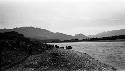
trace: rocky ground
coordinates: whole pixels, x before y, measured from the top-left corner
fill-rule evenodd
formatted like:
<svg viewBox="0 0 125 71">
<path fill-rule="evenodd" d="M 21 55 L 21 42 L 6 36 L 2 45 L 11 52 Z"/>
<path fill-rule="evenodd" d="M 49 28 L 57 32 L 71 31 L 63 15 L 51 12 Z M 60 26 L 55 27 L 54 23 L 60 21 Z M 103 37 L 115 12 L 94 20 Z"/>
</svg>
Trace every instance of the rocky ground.
<svg viewBox="0 0 125 71">
<path fill-rule="evenodd" d="M 41 54 L 37 55 L 33 55 L 29 57 L 22 63 L 5 71 L 116 71 L 114 67 L 113 69 L 113 67 L 102 63 L 97 60 L 96 60 L 88 55 L 89 54 L 77 52 L 72 50 L 58 49 L 54 49 L 52 50 L 48 50 L 45 52 Z"/>
</svg>

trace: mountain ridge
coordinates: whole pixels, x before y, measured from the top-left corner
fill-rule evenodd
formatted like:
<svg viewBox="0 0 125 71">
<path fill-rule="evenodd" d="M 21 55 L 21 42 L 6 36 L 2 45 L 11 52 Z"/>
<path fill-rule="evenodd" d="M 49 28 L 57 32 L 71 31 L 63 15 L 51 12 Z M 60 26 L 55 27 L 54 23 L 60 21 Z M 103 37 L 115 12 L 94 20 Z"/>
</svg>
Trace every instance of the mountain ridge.
<svg viewBox="0 0 125 71">
<path fill-rule="evenodd" d="M 30 27 L 18 27 L 20 28 L 6 29 L 0 29 L 0 32 L 6 32 L 15 31 L 22 34 L 26 37 L 30 38 L 43 40 L 54 39 L 64 40 L 77 39 L 81 39 L 81 37 L 76 36 L 78 37 L 70 35 L 69 35 L 62 33 L 57 32 L 55 33 L 45 29 Z M 84 34 L 84 36 L 85 36 L 85 35 Z"/>
<path fill-rule="evenodd" d="M 114 36 L 119 35 L 125 35 L 125 29 L 118 29 L 120 30 L 115 30 L 103 32 L 99 33 L 95 35 L 89 35 L 88 37 L 90 38 L 95 37 L 99 38 L 104 37 Z"/>
<path fill-rule="evenodd" d="M 96 38 L 106 37 L 118 35 L 125 35 L 125 29 L 115 30 L 104 32 L 94 35 L 84 36 L 86 35 L 79 33 L 81 34 L 75 34 L 75 36 L 69 35 L 63 33 L 57 32 L 55 33 L 48 30 L 39 28 L 31 27 L 18 27 L 20 28 L 6 29 L 0 29 L 0 32 L 7 32 L 14 31 L 22 34 L 26 37 L 35 39 L 46 40 L 52 39 L 52 40 L 56 39 L 63 40 L 67 40 L 76 39 L 80 40 L 88 38 L 98 37 Z"/>
</svg>

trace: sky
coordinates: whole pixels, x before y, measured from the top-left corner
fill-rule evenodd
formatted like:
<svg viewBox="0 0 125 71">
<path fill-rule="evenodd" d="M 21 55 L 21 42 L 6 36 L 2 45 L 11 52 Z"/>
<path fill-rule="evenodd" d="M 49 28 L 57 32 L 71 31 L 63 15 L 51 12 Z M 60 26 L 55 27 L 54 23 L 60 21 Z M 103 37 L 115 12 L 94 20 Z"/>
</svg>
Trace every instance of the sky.
<svg viewBox="0 0 125 71">
<path fill-rule="evenodd" d="M 31 26 L 35 27 L 49 30 L 53 32 L 58 32 L 71 35 L 77 34 L 81 33 L 85 35 L 94 35 L 101 32 L 108 31 L 112 30 L 125 29 L 125 0 L 0 0 L 0 28 L 11 28 L 27 26 Z"/>
</svg>

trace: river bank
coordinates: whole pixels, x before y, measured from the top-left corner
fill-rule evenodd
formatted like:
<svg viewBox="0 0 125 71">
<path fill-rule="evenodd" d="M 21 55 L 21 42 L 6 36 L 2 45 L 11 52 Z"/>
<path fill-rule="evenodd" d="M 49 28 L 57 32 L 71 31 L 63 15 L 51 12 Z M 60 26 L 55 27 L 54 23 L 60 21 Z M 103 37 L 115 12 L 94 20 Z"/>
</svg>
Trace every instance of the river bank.
<svg viewBox="0 0 125 71">
<path fill-rule="evenodd" d="M 14 67 L 7 70 L 8 71 L 32 71 L 30 70 L 35 71 L 95 71 L 93 70 L 100 71 L 116 71 L 115 68 L 109 65 L 107 65 L 98 61 L 99 60 L 96 60 L 90 56 L 88 54 L 75 51 L 71 50 L 59 49 L 55 48 L 51 50 L 48 50 L 45 52 L 41 54 L 35 55 L 33 55 L 29 57 L 22 63 Z"/>
</svg>

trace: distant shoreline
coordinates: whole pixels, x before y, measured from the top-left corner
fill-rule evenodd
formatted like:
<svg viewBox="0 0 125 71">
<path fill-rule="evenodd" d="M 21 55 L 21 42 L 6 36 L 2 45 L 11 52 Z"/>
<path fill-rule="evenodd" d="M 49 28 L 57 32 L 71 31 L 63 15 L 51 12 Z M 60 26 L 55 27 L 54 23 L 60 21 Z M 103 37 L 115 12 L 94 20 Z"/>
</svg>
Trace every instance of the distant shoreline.
<svg viewBox="0 0 125 71">
<path fill-rule="evenodd" d="M 66 41 L 54 42 L 46 42 L 49 43 L 64 43 L 77 42 L 125 42 L 125 39 L 121 40 L 100 40 L 88 41 Z"/>
</svg>

